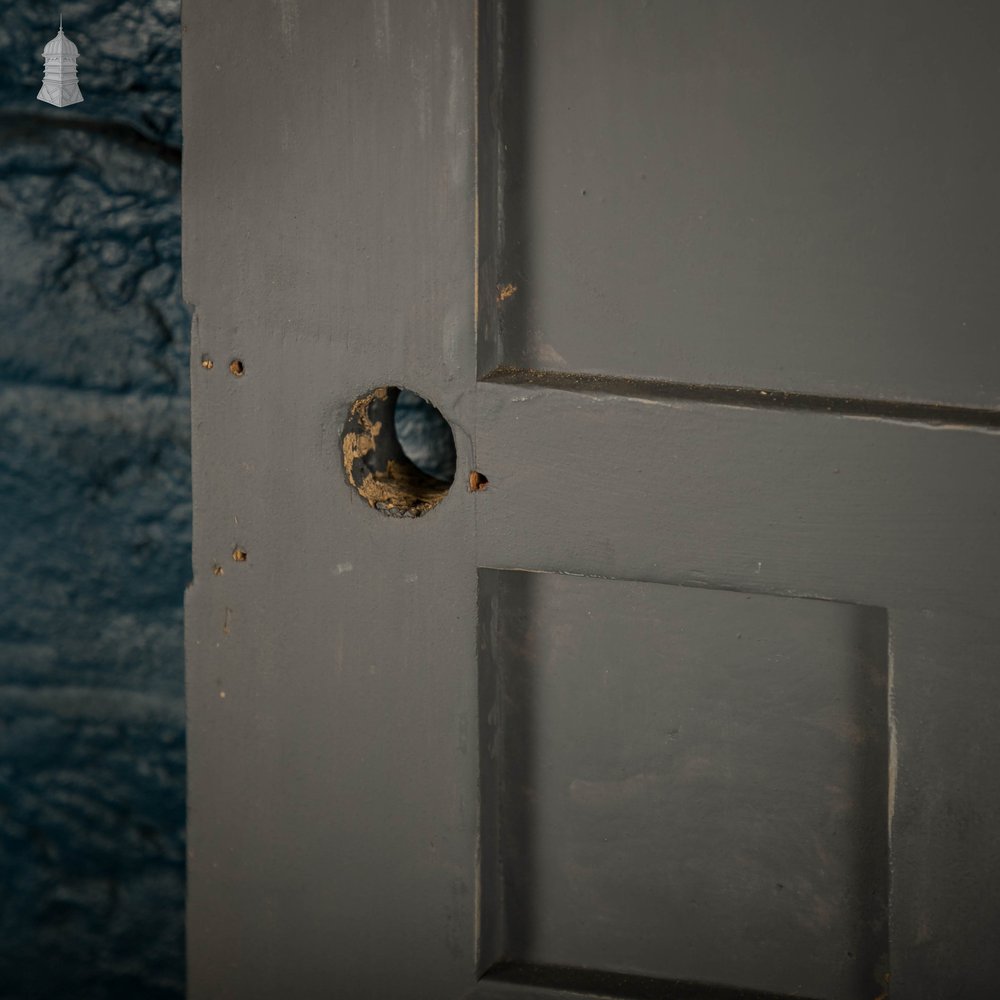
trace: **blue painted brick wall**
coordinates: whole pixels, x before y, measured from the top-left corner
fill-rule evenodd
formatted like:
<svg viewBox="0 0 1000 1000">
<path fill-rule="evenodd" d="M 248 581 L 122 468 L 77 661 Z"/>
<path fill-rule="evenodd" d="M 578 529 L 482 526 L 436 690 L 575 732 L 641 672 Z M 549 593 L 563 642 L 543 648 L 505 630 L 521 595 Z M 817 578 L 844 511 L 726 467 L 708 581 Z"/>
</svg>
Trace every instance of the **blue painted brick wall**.
<svg viewBox="0 0 1000 1000">
<path fill-rule="evenodd" d="M 187 366 L 189 315 L 180 295 L 180 1 L 38 3 L 0 1 L 0 998 L 175 998 L 183 995 L 184 757 L 182 595 L 190 574 L 190 443 Z M 60 8 L 67 34 L 80 49 L 79 74 L 84 103 L 60 110 L 35 100 L 42 76 L 41 48 L 56 32 Z"/>
</svg>

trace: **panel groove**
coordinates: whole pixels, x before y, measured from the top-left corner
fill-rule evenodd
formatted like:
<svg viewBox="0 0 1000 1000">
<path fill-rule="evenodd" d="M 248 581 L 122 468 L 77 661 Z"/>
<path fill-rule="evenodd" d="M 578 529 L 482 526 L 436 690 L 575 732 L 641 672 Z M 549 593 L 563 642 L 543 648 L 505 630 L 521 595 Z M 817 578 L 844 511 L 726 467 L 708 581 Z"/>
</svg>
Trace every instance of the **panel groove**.
<svg viewBox="0 0 1000 1000">
<path fill-rule="evenodd" d="M 497 384 L 532 386 L 566 391 L 656 400 L 689 400 L 758 409 L 774 409 L 830 413 L 835 415 L 858 416 L 932 425 L 958 426 L 991 430 L 1000 429 L 1000 411 L 951 405 L 830 396 L 753 387 L 696 384 L 661 380 L 586 373 L 552 372 L 503 366 L 499 366 L 480 377 L 480 381 Z"/>
<path fill-rule="evenodd" d="M 613 1000 L 788 1000 L 788 995 L 762 992 L 705 984 L 665 980 L 641 976 L 621 975 L 594 970 L 552 966 L 537 966 L 512 963 L 501 963 L 489 970 L 484 977 L 485 981 L 527 986 Z M 800 994 L 795 1000 L 810 1000 Z"/>
</svg>

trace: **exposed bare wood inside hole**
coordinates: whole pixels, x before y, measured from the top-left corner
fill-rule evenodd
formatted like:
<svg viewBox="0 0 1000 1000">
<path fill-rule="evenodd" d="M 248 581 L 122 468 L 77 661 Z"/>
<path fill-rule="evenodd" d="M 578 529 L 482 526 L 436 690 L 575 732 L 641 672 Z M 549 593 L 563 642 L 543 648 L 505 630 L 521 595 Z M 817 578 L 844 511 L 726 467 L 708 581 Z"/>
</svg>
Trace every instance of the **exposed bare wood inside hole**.
<svg viewBox="0 0 1000 1000">
<path fill-rule="evenodd" d="M 344 468 L 348 481 L 371 507 L 393 516 L 417 517 L 436 506 L 446 495 L 454 479 L 455 465 L 454 436 L 447 422 L 437 409 L 420 395 L 396 386 L 380 386 L 358 398 L 352 405 L 345 424 L 342 442 Z"/>
<path fill-rule="evenodd" d="M 247 559 L 247 551 L 243 548 L 238 546 L 234 548 L 232 555 L 233 560 L 237 562 L 245 562 Z"/>
<path fill-rule="evenodd" d="M 476 492 L 485 490 L 487 488 L 489 481 L 483 473 L 474 470 L 469 473 L 469 486 L 470 492 Z"/>
<path fill-rule="evenodd" d="M 214 368 L 214 362 L 211 357 L 206 354 L 202 356 L 201 361 L 201 366 L 203 369 L 210 370 Z"/>
<path fill-rule="evenodd" d="M 237 377 L 243 376 L 245 372 L 245 366 L 241 359 L 233 359 L 231 362 L 229 367 L 232 374 Z"/>
</svg>

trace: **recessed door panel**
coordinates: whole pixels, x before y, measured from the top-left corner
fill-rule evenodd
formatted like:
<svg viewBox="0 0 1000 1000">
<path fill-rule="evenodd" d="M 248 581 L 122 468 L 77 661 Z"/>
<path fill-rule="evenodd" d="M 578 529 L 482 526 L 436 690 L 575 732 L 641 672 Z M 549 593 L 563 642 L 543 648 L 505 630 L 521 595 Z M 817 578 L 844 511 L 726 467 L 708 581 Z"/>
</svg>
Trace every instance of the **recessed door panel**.
<svg viewBox="0 0 1000 1000">
<path fill-rule="evenodd" d="M 888 971 L 887 905 L 888 875 L 887 619 L 884 610 L 820 601 L 549 574 L 483 570 L 480 574 L 481 611 L 480 722 L 485 828 L 496 836 L 483 870 L 486 973 L 505 975 L 503 965 L 553 966 L 671 980 L 692 980 L 839 1000 L 875 994 Z"/>
<path fill-rule="evenodd" d="M 627 375 L 691 383 L 989 407 L 1000 406 L 996 384 L 983 373 L 1000 368 L 1000 348 L 993 319 L 1000 310 L 999 188 L 994 179 L 1000 144 L 994 122 L 1000 70 L 994 55 L 1000 37 L 990 4 L 797 0 L 666 0 L 655 2 L 519 1 L 505 4 L 506 79 L 498 114 L 504 200 L 496 282 L 501 300 L 497 364 L 520 368 Z"/>
</svg>

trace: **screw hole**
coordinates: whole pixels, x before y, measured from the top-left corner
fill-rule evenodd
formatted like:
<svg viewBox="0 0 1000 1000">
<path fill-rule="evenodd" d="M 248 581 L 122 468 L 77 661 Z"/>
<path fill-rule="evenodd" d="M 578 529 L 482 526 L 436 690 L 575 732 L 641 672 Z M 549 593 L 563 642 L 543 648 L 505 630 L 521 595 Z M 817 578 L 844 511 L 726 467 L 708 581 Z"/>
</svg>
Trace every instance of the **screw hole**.
<svg viewBox="0 0 1000 1000">
<path fill-rule="evenodd" d="M 237 562 L 245 562 L 247 559 L 247 551 L 241 547 L 237 546 L 232 553 L 233 560 Z"/>
<path fill-rule="evenodd" d="M 201 361 L 201 366 L 203 369 L 210 370 L 214 368 L 214 361 L 207 354 L 202 356 Z"/>
<path fill-rule="evenodd" d="M 229 368 L 232 374 L 237 377 L 243 376 L 245 372 L 245 367 L 243 362 L 239 359 L 235 359 L 231 361 Z"/>
<path fill-rule="evenodd" d="M 489 482 L 488 478 L 480 472 L 475 470 L 470 472 L 469 477 L 469 486 L 470 492 L 476 492 L 485 490 Z"/>
</svg>

